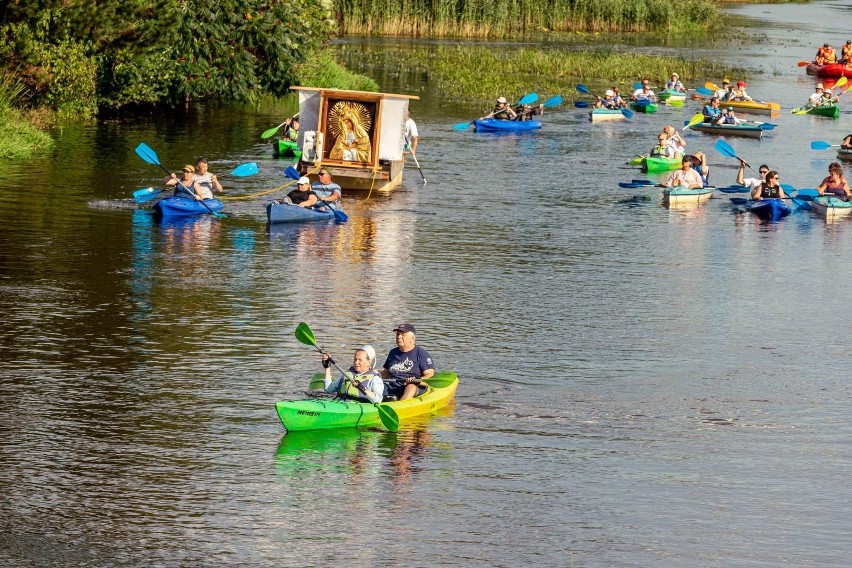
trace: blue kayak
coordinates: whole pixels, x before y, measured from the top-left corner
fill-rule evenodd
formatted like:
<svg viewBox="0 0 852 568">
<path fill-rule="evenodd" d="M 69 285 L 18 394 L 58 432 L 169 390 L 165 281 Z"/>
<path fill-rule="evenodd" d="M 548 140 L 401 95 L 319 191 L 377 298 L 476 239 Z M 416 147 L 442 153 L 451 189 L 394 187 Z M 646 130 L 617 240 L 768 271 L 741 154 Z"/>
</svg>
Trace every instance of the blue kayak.
<svg viewBox="0 0 852 568">
<path fill-rule="evenodd" d="M 223 204 L 217 199 L 206 199 L 202 202 L 197 200 L 185 197 L 177 197 L 173 196 L 164 198 L 157 202 L 153 208 L 156 213 L 163 216 L 188 216 L 193 215 L 208 214 L 212 211 L 217 212 L 224 208 Z"/>
<path fill-rule="evenodd" d="M 761 200 L 749 200 L 746 206 L 747 210 L 763 219 L 775 221 L 791 213 L 791 208 L 780 199 L 776 198 L 770 198 Z"/>
<path fill-rule="evenodd" d="M 536 120 L 518 121 L 513 120 L 477 119 L 474 123 L 475 130 L 479 132 L 501 132 L 524 131 L 539 129 L 542 127 L 542 123 Z"/>
<path fill-rule="evenodd" d="M 286 223 L 305 222 L 329 220 L 334 218 L 334 214 L 327 206 L 324 211 L 302 207 L 293 204 L 274 202 L 267 204 L 267 215 L 269 223 Z"/>
</svg>

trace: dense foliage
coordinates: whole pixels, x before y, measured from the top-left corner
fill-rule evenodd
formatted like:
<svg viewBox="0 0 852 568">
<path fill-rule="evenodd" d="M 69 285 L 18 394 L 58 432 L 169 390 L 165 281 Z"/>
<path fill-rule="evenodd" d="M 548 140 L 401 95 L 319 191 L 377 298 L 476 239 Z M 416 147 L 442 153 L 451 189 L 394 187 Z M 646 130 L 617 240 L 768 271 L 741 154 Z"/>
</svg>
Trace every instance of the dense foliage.
<svg viewBox="0 0 852 568">
<path fill-rule="evenodd" d="M 149 103 L 179 104 L 183 102 L 215 97 L 245 101 L 265 92 L 281 96 L 295 80 L 294 68 L 329 37 L 330 23 L 319 0 L 65 0 L 0 0 L 0 65 L 26 85 L 33 105 L 48 105 L 62 114 L 73 116 L 94 115 L 99 109 Z"/>
<path fill-rule="evenodd" d="M 428 0 L 334 0 L 342 34 L 371 35 L 483 37 L 503 37 L 542 31 L 678 31 L 711 28 L 720 22 L 718 3 L 710 0 Z"/>
</svg>

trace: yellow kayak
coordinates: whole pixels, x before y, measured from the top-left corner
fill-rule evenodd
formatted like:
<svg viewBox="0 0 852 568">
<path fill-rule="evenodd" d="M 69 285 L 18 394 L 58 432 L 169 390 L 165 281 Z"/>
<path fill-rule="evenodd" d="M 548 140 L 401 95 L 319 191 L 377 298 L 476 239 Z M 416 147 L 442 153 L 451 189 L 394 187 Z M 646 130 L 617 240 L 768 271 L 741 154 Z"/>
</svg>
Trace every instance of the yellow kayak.
<svg viewBox="0 0 852 568">
<path fill-rule="evenodd" d="M 780 107 L 779 103 L 769 102 L 743 101 L 725 101 L 720 103 L 721 108 L 733 107 L 735 111 L 752 114 L 775 116 L 780 116 Z M 704 100 L 705 104 L 709 104 L 709 100 Z"/>
</svg>

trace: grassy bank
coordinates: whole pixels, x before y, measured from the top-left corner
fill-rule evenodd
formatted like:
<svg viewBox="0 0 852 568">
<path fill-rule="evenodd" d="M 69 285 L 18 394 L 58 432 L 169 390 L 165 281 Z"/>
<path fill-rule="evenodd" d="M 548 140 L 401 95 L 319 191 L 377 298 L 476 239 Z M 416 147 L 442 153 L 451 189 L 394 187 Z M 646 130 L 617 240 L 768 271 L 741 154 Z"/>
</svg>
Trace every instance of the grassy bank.
<svg viewBox="0 0 852 568">
<path fill-rule="evenodd" d="M 720 10 L 713 0 L 606 0 L 514 0 L 510 2 L 495 0 L 469 0 L 462 2 L 455 0 L 335 0 L 334 4 L 341 33 L 348 35 L 379 35 L 429 37 L 455 37 L 482 38 L 511 37 L 533 32 L 550 31 L 635 32 L 646 31 L 662 31 L 671 32 L 704 30 L 718 26 L 721 22 Z"/>
<path fill-rule="evenodd" d="M 50 135 L 36 127 L 35 124 L 44 123 L 46 119 L 50 120 L 49 116 L 33 112 L 27 113 L 16 108 L 20 102 L 25 90 L 24 86 L 10 77 L 5 77 L 0 82 L 0 159 L 27 159 L 37 152 L 48 150 L 53 147 L 54 142 Z"/>
<path fill-rule="evenodd" d="M 678 57 L 620 52 L 606 50 L 578 51 L 557 48 L 549 49 L 522 47 L 496 49 L 493 45 L 485 46 L 458 46 L 434 46 L 427 49 L 405 50 L 359 51 L 351 57 L 371 67 L 409 73 L 418 72 L 428 77 L 429 82 L 437 84 L 437 90 L 447 96 L 471 100 L 488 100 L 501 95 L 509 96 L 534 90 L 543 95 L 560 94 L 569 99 L 578 96 L 574 88 L 577 82 L 587 83 L 589 87 L 606 87 L 617 83 L 624 93 L 632 92 L 632 84 L 642 78 L 649 78 L 654 85 L 662 85 L 675 70 L 688 86 L 702 85 L 707 78 L 718 82 L 723 75 L 746 79 L 744 70 L 727 67 L 714 60 L 697 60 Z M 341 45 L 340 50 L 356 49 Z"/>
<path fill-rule="evenodd" d="M 328 51 L 318 53 L 311 57 L 307 63 L 301 64 L 296 67 L 296 73 L 299 84 L 312 87 L 377 92 L 380 86 L 372 79 L 366 76 L 353 73 L 349 71 L 334 59 L 334 55 Z"/>
</svg>

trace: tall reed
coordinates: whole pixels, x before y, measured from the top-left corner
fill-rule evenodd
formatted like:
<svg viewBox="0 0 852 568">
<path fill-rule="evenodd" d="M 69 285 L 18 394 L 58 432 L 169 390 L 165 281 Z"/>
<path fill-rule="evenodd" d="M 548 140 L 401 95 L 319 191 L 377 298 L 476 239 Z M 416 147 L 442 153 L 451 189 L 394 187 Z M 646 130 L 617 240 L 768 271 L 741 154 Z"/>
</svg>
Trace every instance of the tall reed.
<svg viewBox="0 0 852 568">
<path fill-rule="evenodd" d="M 335 0 L 334 5 L 342 34 L 441 37 L 507 37 L 542 31 L 591 31 L 596 32 L 704 30 L 719 25 L 721 21 L 720 10 L 713 0 L 436 0 Z"/>
<path fill-rule="evenodd" d="M 5 76 L 0 81 L 0 159 L 27 159 L 35 152 L 52 148 L 53 140 L 49 134 L 40 130 L 31 124 L 17 107 L 22 102 L 26 87 L 10 76 Z"/>
</svg>

